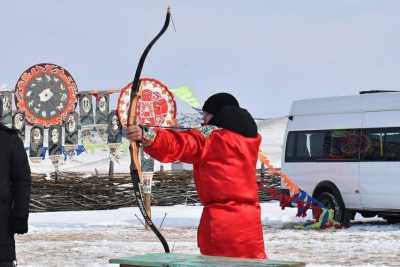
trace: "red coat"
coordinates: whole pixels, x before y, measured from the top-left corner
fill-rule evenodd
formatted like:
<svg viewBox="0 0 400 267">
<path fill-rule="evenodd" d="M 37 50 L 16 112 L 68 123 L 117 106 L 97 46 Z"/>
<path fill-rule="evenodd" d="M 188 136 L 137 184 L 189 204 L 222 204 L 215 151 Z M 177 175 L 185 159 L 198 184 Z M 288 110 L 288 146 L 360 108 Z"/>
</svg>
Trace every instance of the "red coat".
<svg viewBox="0 0 400 267">
<path fill-rule="evenodd" d="M 207 126 L 199 130 L 194 130 L 181 132 L 170 130 L 157 129 L 155 141 L 149 146 L 145 147 L 145 152 L 161 162 L 169 162 L 180 161 L 193 164 L 193 174 L 199 198 L 204 207 L 198 231 L 198 245 L 203 255 L 266 259 L 262 230 L 260 208 L 258 197 L 258 187 L 256 181 L 256 163 L 261 137 L 247 138 L 229 130 Z"/>
</svg>

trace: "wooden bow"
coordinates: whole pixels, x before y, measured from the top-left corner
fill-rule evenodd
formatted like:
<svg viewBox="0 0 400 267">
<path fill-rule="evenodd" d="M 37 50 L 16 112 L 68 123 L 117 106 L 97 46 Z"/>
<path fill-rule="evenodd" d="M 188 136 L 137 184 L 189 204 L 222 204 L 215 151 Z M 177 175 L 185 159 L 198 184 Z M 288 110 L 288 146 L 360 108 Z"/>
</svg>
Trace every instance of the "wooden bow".
<svg viewBox="0 0 400 267">
<path fill-rule="evenodd" d="M 130 147 L 130 153 L 131 159 L 130 172 L 135 194 L 136 199 L 140 210 L 143 216 L 146 223 L 159 239 L 163 246 L 166 253 L 169 253 L 170 251 L 167 241 L 165 239 L 153 223 L 148 214 L 145 208 L 143 199 L 140 187 L 141 177 L 141 166 L 138 153 L 139 151 L 137 142 L 131 142 Z M 168 8 L 165 21 L 163 26 L 159 33 L 155 36 L 147 46 L 141 56 L 137 67 L 134 79 L 132 83 L 130 99 L 130 103 L 128 115 L 128 127 L 132 126 L 137 124 L 136 120 L 137 114 L 137 102 L 139 97 L 138 94 L 140 87 L 140 77 L 145 60 L 148 53 L 154 44 L 163 34 L 169 26 L 170 18 L 170 9 Z"/>
</svg>

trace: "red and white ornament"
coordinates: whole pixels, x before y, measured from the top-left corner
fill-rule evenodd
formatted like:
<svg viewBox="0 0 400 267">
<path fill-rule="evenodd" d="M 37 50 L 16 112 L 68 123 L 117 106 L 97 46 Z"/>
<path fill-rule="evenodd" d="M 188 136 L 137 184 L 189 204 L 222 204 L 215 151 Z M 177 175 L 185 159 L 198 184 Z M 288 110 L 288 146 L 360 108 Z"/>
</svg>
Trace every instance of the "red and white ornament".
<svg viewBox="0 0 400 267">
<path fill-rule="evenodd" d="M 27 121 L 33 125 L 39 125 L 45 127 L 49 127 L 53 125 L 59 125 L 64 122 L 69 113 L 74 111 L 77 101 L 77 87 L 75 82 L 70 73 L 62 67 L 52 64 L 37 64 L 24 71 L 17 82 L 15 90 L 15 96 L 17 109 L 24 114 Z"/>
<path fill-rule="evenodd" d="M 136 108 L 137 122 L 140 125 L 163 126 L 175 126 L 176 110 L 176 103 L 173 94 L 167 89 L 169 88 L 160 81 L 150 78 L 140 79 L 140 86 L 138 94 L 138 99 Z M 117 112 L 120 122 L 123 127 L 127 127 L 128 114 L 130 101 L 131 89 L 132 84 L 130 83 L 121 90 L 118 101 Z"/>
</svg>

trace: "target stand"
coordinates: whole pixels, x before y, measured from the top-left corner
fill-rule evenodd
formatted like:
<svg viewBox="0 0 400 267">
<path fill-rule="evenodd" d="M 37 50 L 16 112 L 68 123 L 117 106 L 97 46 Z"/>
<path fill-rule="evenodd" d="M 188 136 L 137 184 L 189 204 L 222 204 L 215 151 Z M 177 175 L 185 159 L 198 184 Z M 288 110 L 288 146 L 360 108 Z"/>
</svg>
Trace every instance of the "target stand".
<svg viewBox="0 0 400 267">
<path fill-rule="evenodd" d="M 59 166 L 63 159 L 63 156 L 61 155 L 50 155 L 49 158 L 54 168 L 54 179 L 57 181 L 61 173 L 59 169 Z"/>
<path fill-rule="evenodd" d="M 71 145 L 64 145 L 64 149 L 66 154 L 67 154 L 68 158 L 73 159 L 74 159 L 75 155 L 75 151 L 77 147 L 78 146 L 73 144 Z"/>
</svg>

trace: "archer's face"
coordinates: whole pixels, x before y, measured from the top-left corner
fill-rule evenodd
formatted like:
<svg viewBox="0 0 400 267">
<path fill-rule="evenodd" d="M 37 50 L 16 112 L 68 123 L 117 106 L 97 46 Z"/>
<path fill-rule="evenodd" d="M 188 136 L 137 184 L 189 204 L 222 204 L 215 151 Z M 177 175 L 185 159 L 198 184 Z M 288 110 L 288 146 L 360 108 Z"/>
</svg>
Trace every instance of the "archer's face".
<svg viewBox="0 0 400 267">
<path fill-rule="evenodd" d="M 206 126 L 212 118 L 213 116 L 213 114 L 206 112 L 204 112 L 203 115 L 203 122 Z"/>
</svg>

